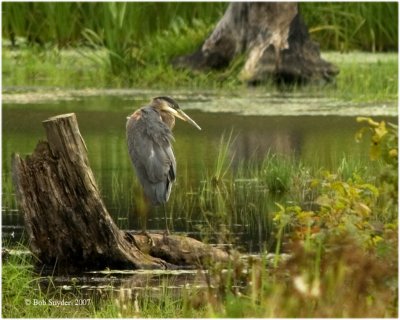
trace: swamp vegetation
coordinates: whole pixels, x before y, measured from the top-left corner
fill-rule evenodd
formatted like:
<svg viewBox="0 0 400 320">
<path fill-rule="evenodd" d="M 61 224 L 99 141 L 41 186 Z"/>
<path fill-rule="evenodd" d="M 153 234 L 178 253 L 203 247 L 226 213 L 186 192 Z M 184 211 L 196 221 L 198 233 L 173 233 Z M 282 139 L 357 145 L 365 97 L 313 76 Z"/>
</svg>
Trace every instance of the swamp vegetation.
<svg viewBox="0 0 400 320">
<path fill-rule="evenodd" d="M 162 291 L 155 294 L 151 287 L 138 289 L 129 284 L 113 290 L 99 289 L 91 294 L 79 287 L 74 288 L 73 278 L 68 286 L 56 286 L 48 276 L 38 278 L 33 275 L 34 258 L 26 255 L 11 255 L 3 265 L 3 316 L 40 317 L 74 316 L 79 317 L 129 317 L 133 316 L 144 317 L 275 317 L 310 316 L 349 317 L 366 316 L 377 317 L 394 316 L 397 312 L 397 167 L 397 126 L 365 118 L 358 118 L 366 126 L 357 133 L 357 139 L 370 139 L 371 145 L 369 152 L 374 165 L 365 170 L 357 169 L 345 161 L 333 172 L 322 170 L 315 171 L 289 160 L 275 159 L 269 155 L 261 167 L 241 166 L 233 173 L 227 153 L 230 141 L 223 142 L 214 169 L 206 179 L 206 184 L 198 190 L 199 197 L 189 199 L 183 190 L 175 190 L 177 201 L 187 207 L 185 211 L 190 212 L 192 206 L 201 209 L 210 229 L 219 227 L 210 234 L 219 234 L 221 244 L 234 242 L 229 228 L 234 224 L 235 216 L 244 212 L 249 220 L 253 209 L 255 215 L 270 212 L 270 248 L 262 248 L 265 253 L 234 259 L 229 265 L 211 264 L 207 272 L 198 271 L 197 275 L 202 281 L 202 286 L 174 285 L 174 275 L 159 277 Z M 92 299 L 90 305 L 55 307 L 49 304 L 40 306 L 27 305 L 26 301 L 33 301 L 32 292 L 39 301 Z M 284 192 L 290 201 L 278 197 L 274 213 L 262 206 L 266 196 Z M 240 188 L 245 176 L 251 187 Z M 281 252 L 290 253 L 290 259 L 284 257 Z M 250 183 L 249 177 L 257 180 Z M 276 252 L 272 256 L 266 252 Z M 180 288 L 178 295 L 175 288 Z"/>
<path fill-rule="evenodd" d="M 3 3 L 3 86 L 9 87 L 22 86 L 78 88 L 87 87 L 124 87 L 166 89 L 176 88 L 237 90 L 246 86 L 237 79 L 244 62 L 244 57 L 239 57 L 227 68 L 221 72 L 212 71 L 204 73 L 172 68 L 171 62 L 175 57 L 192 52 L 200 46 L 226 8 L 228 3 L 77 3 Z M 362 99 L 366 101 L 381 99 L 386 96 L 393 98 L 397 95 L 397 55 L 393 54 L 388 57 L 382 54 L 376 56 L 376 64 L 363 65 L 366 57 L 348 56 L 349 52 L 365 50 L 372 53 L 382 53 L 397 49 L 398 4 L 394 2 L 382 3 L 300 3 L 300 11 L 309 29 L 312 39 L 320 44 L 324 58 L 340 66 L 340 73 L 337 79 L 337 85 L 327 88 L 327 94 L 344 99 Z M 271 82 L 264 87 L 269 91 L 275 90 Z M 326 51 L 336 51 L 342 54 L 331 54 Z"/>
<path fill-rule="evenodd" d="M 397 34 L 398 2 L 368 3 L 301 3 L 299 7 L 313 39 L 320 43 L 323 57 L 340 68 L 336 83 L 324 86 L 277 87 L 270 82 L 251 89 L 237 79 L 244 60 L 238 58 L 225 71 L 198 73 L 174 69 L 170 63 L 175 56 L 193 51 L 199 46 L 226 8 L 227 3 L 3 3 L 2 76 L 3 94 L 2 191 L 3 248 L 7 248 L 2 264 L 2 316 L 6 318 L 108 317 L 398 317 L 398 136 L 397 130 L 398 64 Z M 147 216 L 140 187 L 131 168 L 125 147 L 124 127 L 126 115 L 160 93 L 173 95 L 204 130 L 202 137 L 179 121 L 175 130 L 175 150 L 178 161 L 178 179 L 167 208 L 173 230 L 231 250 L 234 258 L 227 264 L 211 263 L 206 269 L 153 273 L 134 271 L 101 270 L 69 276 L 53 275 L 51 270 L 37 270 L 35 257 L 29 253 L 11 181 L 10 160 L 12 152 L 30 154 L 43 133 L 39 123 L 49 116 L 67 112 L 76 112 L 88 149 L 89 159 L 106 205 L 120 229 L 137 230 L 145 219 L 150 230 L 163 229 L 162 213 L 153 208 Z"/>
</svg>

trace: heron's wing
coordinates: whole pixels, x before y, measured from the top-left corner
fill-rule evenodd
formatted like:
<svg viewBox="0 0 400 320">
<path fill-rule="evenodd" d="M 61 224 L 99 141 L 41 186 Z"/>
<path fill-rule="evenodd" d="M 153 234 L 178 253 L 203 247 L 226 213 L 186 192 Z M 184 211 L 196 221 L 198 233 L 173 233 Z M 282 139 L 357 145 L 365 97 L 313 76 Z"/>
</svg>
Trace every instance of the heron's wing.
<svg viewBox="0 0 400 320">
<path fill-rule="evenodd" d="M 145 190 L 145 194 L 155 204 L 166 202 L 170 194 L 172 184 L 176 178 L 176 163 L 171 144 L 173 138 L 171 131 L 160 119 L 157 113 L 152 110 L 144 110 L 140 117 L 128 119 L 127 126 L 127 131 L 128 149 L 138 177 Z"/>
</svg>

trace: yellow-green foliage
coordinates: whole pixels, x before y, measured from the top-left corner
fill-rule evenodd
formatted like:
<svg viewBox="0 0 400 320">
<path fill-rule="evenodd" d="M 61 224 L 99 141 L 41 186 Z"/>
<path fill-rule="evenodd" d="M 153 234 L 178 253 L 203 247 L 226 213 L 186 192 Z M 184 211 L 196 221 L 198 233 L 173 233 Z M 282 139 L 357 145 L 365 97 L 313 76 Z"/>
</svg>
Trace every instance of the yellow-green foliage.
<svg viewBox="0 0 400 320">
<path fill-rule="evenodd" d="M 291 235 L 298 239 L 317 239 L 321 242 L 328 237 L 352 236 L 361 245 L 367 247 L 373 246 L 383 240 L 380 234 L 385 233 L 386 228 L 393 229 L 393 224 L 397 223 L 395 212 L 397 208 L 396 202 L 398 186 L 397 178 L 398 146 L 397 126 L 383 122 L 377 122 L 369 118 L 358 118 L 357 122 L 366 122 L 369 126 L 361 129 L 356 135 L 358 141 L 367 130 L 372 132 L 371 140 L 370 155 L 371 160 L 380 160 L 385 162 L 387 166 L 384 170 L 382 176 L 376 178 L 377 186 L 365 182 L 357 175 L 343 182 L 338 175 L 325 172 L 322 178 L 310 180 L 310 189 L 314 189 L 318 195 L 314 202 L 318 209 L 313 210 L 304 210 L 299 206 L 293 206 L 285 207 L 277 203 L 279 210 L 276 214 L 274 220 L 277 224 L 279 229 L 289 228 Z"/>
<path fill-rule="evenodd" d="M 391 123 L 386 123 L 383 121 L 377 122 L 370 118 L 358 117 L 357 121 L 361 123 L 365 123 L 368 125 L 360 129 L 356 135 L 356 139 L 359 140 L 368 132 L 370 133 L 370 138 L 371 142 L 370 147 L 370 158 L 374 161 L 379 161 L 385 163 L 377 180 L 380 196 L 381 215 L 388 223 L 392 223 L 392 219 L 397 221 L 398 201 L 397 203 L 398 195 L 398 126 Z"/>
<path fill-rule="evenodd" d="M 277 254 L 271 257 L 241 259 L 234 257 L 229 267 L 216 264 L 210 267 L 209 274 L 205 276 L 209 287 L 184 303 L 196 308 L 203 307 L 208 317 L 392 317 L 397 315 L 397 248 L 398 244 L 397 225 L 397 216 L 387 212 L 397 212 L 397 204 L 393 201 L 387 201 L 392 194 L 386 194 L 385 184 L 397 189 L 397 182 L 378 178 L 367 183 L 356 174 L 346 180 L 339 174 L 323 172 L 321 177 L 310 179 L 308 183 L 313 196 L 312 205 L 307 204 L 307 210 L 297 205 L 285 206 L 277 203 L 279 210 L 275 215 L 274 221 L 277 238 Z M 397 154 L 397 131 L 389 129 L 386 133 L 384 128 L 393 126 L 369 120 L 373 132 L 372 141 L 375 149 L 377 144 L 383 149 L 372 158 L 386 161 L 395 172 L 397 167 L 390 165 L 397 162 L 391 155 Z M 289 258 L 283 259 L 282 251 L 290 253 Z"/>
<path fill-rule="evenodd" d="M 370 156 L 371 160 L 379 160 L 381 157 L 386 163 L 396 169 L 398 165 L 398 126 L 390 123 L 386 124 L 387 123 L 383 121 L 377 122 L 370 118 L 364 117 L 358 117 L 356 122 L 369 124 L 365 127 L 364 127 L 357 132 L 356 137 L 357 141 L 361 140 L 366 131 L 372 133 L 371 138 Z"/>
<path fill-rule="evenodd" d="M 356 175 L 344 182 L 338 175 L 325 172 L 321 178 L 311 179 L 309 185 L 317 195 L 310 209 L 304 209 L 297 205 L 285 206 L 278 204 L 279 209 L 274 218 L 277 237 L 277 252 L 283 248 L 292 252 L 293 256 L 287 266 L 293 269 L 293 287 L 308 299 L 315 299 L 318 304 L 313 305 L 309 300 L 303 308 L 306 313 L 284 313 L 284 316 L 377 316 L 382 317 L 396 311 L 395 297 L 397 288 L 397 278 L 396 273 L 398 240 L 397 229 L 397 162 L 398 148 L 397 126 L 375 121 L 369 118 L 359 118 L 358 122 L 365 122 L 369 125 L 356 135 L 359 140 L 366 131 L 372 131 L 370 155 L 371 160 L 383 161 L 386 165 L 381 176 L 376 178 L 376 184 L 367 183 Z M 343 305 L 341 313 L 334 311 L 338 300 Z M 300 306 L 299 302 L 294 297 L 294 304 Z M 369 308 L 375 303 L 374 309 Z M 325 305 L 326 310 L 320 309 Z"/>
<path fill-rule="evenodd" d="M 373 216 L 372 211 L 376 206 L 379 191 L 376 187 L 370 184 L 350 180 L 345 182 L 338 179 L 337 175 L 326 173 L 324 179 L 315 179 L 311 181 L 312 187 L 319 190 L 320 194 L 314 202 L 319 208 L 316 210 L 303 210 L 298 206 L 285 207 L 278 205 L 280 209 L 276 214 L 274 220 L 280 227 L 290 227 L 290 239 L 297 239 L 317 241 L 326 241 L 326 238 L 351 235 L 359 244 L 367 247 L 374 244 L 380 237 L 376 234 L 374 226 L 371 224 Z"/>
</svg>

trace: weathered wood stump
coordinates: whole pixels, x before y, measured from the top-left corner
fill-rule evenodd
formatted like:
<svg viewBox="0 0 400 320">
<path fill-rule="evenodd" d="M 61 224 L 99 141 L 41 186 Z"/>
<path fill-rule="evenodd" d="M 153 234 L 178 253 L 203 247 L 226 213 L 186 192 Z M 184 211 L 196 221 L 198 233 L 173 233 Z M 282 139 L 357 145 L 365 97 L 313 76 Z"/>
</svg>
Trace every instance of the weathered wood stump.
<svg viewBox="0 0 400 320">
<path fill-rule="evenodd" d="M 241 73 L 241 79 L 251 84 L 255 84 L 267 80 L 289 83 L 298 82 L 329 82 L 339 73 L 338 68 L 320 57 L 319 46 L 310 39 L 307 28 L 300 15 L 297 3 L 273 2 L 235 2 L 230 4 L 225 13 L 211 34 L 205 41 L 199 50 L 192 54 L 176 58 L 172 63 L 177 67 L 183 67 L 196 70 L 219 69 L 226 68 L 237 55 L 246 54 L 246 60 Z"/>
<path fill-rule="evenodd" d="M 66 114 L 50 118 L 43 122 L 48 140 L 39 142 L 33 154 L 23 159 L 16 153 L 12 158 L 12 166 L 13 182 L 19 206 L 23 216 L 31 250 L 44 265 L 56 266 L 62 270 L 75 270 L 105 268 L 155 268 L 160 269 L 173 268 L 177 265 L 193 266 L 203 263 L 209 259 L 228 260 L 227 253 L 191 238 L 179 236 L 165 236 L 150 233 L 151 241 L 146 236 L 124 232 L 116 226 L 103 203 L 92 171 L 90 167 L 85 143 L 80 133 L 75 114 Z"/>
</svg>

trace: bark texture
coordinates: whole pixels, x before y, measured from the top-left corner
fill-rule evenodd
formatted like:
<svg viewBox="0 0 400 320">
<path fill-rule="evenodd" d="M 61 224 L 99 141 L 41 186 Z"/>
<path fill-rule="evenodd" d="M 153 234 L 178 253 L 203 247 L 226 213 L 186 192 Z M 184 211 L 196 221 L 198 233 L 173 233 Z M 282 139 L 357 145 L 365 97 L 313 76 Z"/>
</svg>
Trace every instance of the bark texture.
<svg viewBox="0 0 400 320">
<path fill-rule="evenodd" d="M 69 270 L 94 269 L 107 267 L 112 268 L 155 268 L 159 269 L 172 268 L 181 262 L 192 262 L 197 259 L 204 261 L 206 255 L 202 251 L 207 251 L 208 255 L 223 259 L 227 259 L 227 254 L 214 248 L 207 250 L 208 246 L 193 239 L 187 238 L 194 246 L 186 248 L 186 237 L 152 235 L 152 245 L 147 244 L 143 236 L 129 234 L 119 229 L 113 221 L 103 203 L 92 171 L 90 167 L 85 143 L 79 131 L 75 114 L 67 114 L 50 118 L 43 122 L 47 136 L 47 141 L 40 141 L 33 154 L 23 159 L 16 153 L 12 158 L 12 167 L 13 181 L 20 209 L 24 216 L 25 226 L 32 252 L 38 257 L 43 264 Z M 154 254 L 168 248 L 169 241 L 176 244 L 170 254 L 172 258 L 168 260 L 168 253 Z M 187 251 L 193 255 L 193 259 L 185 259 Z"/>
<path fill-rule="evenodd" d="M 307 28 L 300 15 L 297 3 L 274 2 L 235 2 L 230 4 L 225 13 L 211 34 L 205 41 L 200 49 L 194 53 L 186 56 L 179 57 L 173 61 L 174 66 L 190 68 L 195 70 L 218 69 L 226 68 L 237 55 L 245 53 L 247 57 L 241 73 L 241 79 L 254 84 L 270 79 L 280 82 L 330 82 L 339 72 L 337 67 L 321 58 L 318 44 L 310 39 Z"/>
</svg>

